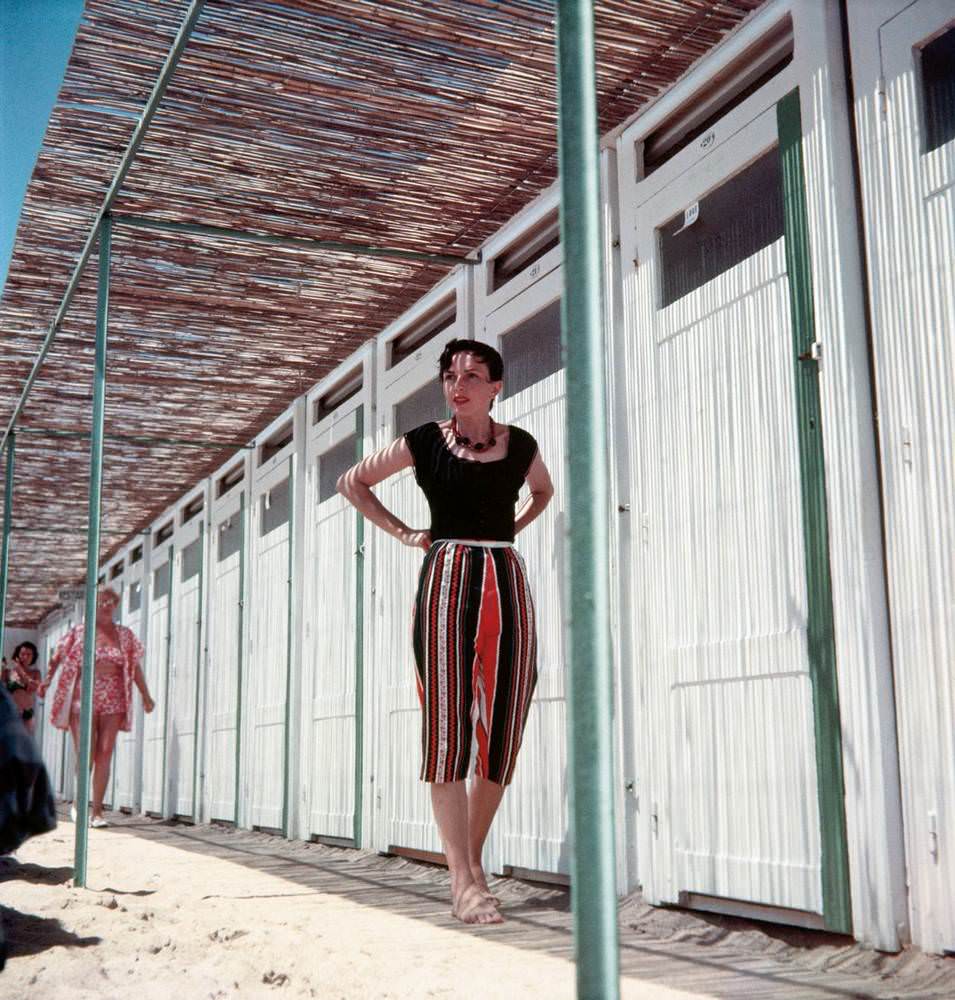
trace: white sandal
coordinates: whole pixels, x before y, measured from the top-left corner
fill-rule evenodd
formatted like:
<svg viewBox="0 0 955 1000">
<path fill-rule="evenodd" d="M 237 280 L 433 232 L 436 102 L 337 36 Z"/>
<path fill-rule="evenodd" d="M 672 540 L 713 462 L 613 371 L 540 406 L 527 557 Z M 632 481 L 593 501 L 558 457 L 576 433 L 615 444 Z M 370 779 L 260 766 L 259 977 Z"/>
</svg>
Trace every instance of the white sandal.
<svg viewBox="0 0 955 1000">
<path fill-rule="evenodd" d="M 96 828 L 103 828 L 109 826 L 109 822 L 105 818 L 101 817 L 93 817 L 90 823 L 91 827 Z"/>
</svg>

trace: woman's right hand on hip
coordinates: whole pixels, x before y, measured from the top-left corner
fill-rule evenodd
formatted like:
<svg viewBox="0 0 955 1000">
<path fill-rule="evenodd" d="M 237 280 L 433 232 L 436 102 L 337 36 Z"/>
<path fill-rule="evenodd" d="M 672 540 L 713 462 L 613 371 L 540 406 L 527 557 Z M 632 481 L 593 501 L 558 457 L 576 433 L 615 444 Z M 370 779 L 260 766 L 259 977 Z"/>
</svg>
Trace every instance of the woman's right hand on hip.
<svg viewBox="0 0 955 1000">
<path fill-rule="evenodd" d="M 409 530 L 403 533 L 401 540 L 404 545 L 411 547 L 420 547 L 426 552 L 430 549 L 432 542 L 430 531 L 425 530 L 419 531 Z"/>
</svg>

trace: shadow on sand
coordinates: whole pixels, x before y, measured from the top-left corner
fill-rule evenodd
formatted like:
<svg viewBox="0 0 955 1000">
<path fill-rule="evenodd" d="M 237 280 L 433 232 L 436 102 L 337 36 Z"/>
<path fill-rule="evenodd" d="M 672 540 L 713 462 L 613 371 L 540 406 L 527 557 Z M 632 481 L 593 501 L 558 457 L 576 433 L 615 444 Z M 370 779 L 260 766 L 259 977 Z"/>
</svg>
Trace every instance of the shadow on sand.
<svg viewBox="0 0 955 1000">
<path fill-rule="evenodd" d="M 286 880 L 289 892 L 207 898 L 265 898 L 325 894 L 465 933 L 492 936 L 495 942 L 572 961 L 574 956 L 573 921 L 567 889 L 524 884 L 513 879 L 491 879 L 491 889 L 502 901 L 506 924 L 476 929 L 462 927 L 448 912 L 449 879 L 446 870 L 401 858 L 319 844 L 285 840 L 268 834 L 225 826 L 171 824 L 142 817 L 111 814 L 113 831 L 229 862 Z M 755 923 L 651 908 L 641 903 L 636 912 L 625 905 L 622 914 L 620 961 L 622 974 L 715 998 L 760 1000 L 839 1000 L 892 997 L 925 1000 L 952 996 L 940 982 L 894 983 L 889 994 L 872 970 L 836 969 L 859 956 L 855 947 L 840 948 L 830 934 L 817 937 L 819 965 L 793 963 L 797 948 L 812 951 L 812 932 L 798 932 L 790 953 L 777 957 L 767 951 L 793 936 L 791 931 L 777 933 L 758 944 Z"/>
<path fill-rule="evenodd" d="M 73 870 L 72 866 L 49 867 L 32 863 L 21 863 L 10 857 L 5 857 L 0 860 L 0 883 L 8 881 L 26 881 L 34 884 L 51 885 L 61 885 L 73 878 Z"/>
<path fill-rule="evenodd" d="M 97 936 L 82 937 L 64 928 L 58 919 L 41 917 L 0 905 L 0 919 L 6 939 L 7 953 L 8 958 L 31 956 L 55 947 L 89 947 L 99 945 L 103 939 Z"/>
</svg>

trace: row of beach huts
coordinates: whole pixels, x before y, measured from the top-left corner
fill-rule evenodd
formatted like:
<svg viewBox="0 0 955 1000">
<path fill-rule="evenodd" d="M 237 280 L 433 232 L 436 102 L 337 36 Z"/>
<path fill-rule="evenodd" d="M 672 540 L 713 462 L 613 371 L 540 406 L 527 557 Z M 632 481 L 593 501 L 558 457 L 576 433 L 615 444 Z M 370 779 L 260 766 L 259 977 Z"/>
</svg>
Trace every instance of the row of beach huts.
<svg viewBox="0 0 955 1000">
<path fill-rule="evenodd" d="M 955 951 L 955 11 L 950 0 L 776 0 L 762 8 L 639 116 L 602 139 L 612 496 L 611 509 L 618 890 L 641 886 L 647 900 L 841 931 L 884 951 L 912 942 L 930 952 Z M 561 252 L 556 188 L 522 211 L 483 246 L 481 265 L 458 269 L 344 363 L 103 565 L 101 580 L 122 594 L 121 619 L 141 637 L 156 710 L 120 736 L 108 798 L 113 808 L 421 856 L 440 850 L 419 768 L 419 720 L 410 637 L 412 596 L 421 555 L 364 525 L 334 488 L 342 470 L 415 425 L 445 416 L 435 361 L 451 336 L 489 340 L 505 356 L 505 389 L 496 415 L 533 433 L 553 473 L 557 495 L 548 512 L 519 537 L 539 606 L 540 676 L 516 778 L 488 847 L 492 871 L 558 879 L 569 871 L 564 585 L 566 537 L 564 373 L 560 347 Z M 69 799 L 74 787 L 72 746 L 44 715 L 37 732 L 58 793 Z M 424 527 L 426 508 L 409 471 L 381 486 L 384 501 L 408 522 Z M 80 613 L 80 603 L 50 613 L 35 635 L 43 661 Z"/>
</svg>

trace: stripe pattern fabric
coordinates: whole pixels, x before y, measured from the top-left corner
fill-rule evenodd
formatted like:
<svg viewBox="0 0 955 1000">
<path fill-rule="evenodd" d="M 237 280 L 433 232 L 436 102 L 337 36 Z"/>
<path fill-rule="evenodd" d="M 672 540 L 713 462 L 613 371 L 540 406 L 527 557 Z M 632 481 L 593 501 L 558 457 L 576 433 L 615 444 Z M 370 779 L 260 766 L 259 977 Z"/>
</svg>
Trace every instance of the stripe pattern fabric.
<svg viewBox="0 0 955 1000">
<path fill-rule="evenodd" d="M 476 741 L 476 775 L 505 786 L 511 782 L 537 676 L 535 614 L 523 560 L 512 546 L 488 546 L 445 540 L 433 543 L 421 567 L 414 613 L 413 637 L 419 699 L 422 706 L 422 781 L 449 782 L 467 778 L 472 754 L 472 742 Z"/>
</svg>

